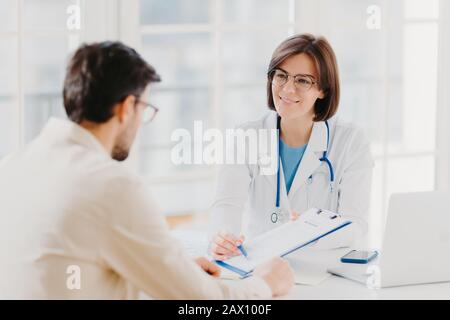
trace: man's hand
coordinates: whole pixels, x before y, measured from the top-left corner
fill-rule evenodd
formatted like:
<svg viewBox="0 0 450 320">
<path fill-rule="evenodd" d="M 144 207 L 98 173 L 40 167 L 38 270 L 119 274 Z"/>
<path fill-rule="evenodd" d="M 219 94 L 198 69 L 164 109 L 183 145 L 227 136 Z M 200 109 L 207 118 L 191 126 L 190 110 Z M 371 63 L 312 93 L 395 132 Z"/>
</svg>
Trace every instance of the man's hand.
<svg viewBox="0 0 450 320">
<path fill-rule="evenodd" d="M 219 277 L 221 272 L 220 268 L 215 264 L 207 260 L 207 259 L 203 257 L 199 257 L 194 260 L 205 272 L 214 277 Z"/>
<path fill-rule="evenodd" d="M 259 266 L 254 270 L 253 274 L 262 278 L 268 285 L 271 288 L 273 296 L 278 296 L 287 294 L 292 288 L 295 282 L 293 269 L 292 269 L 287 260 L 277 257 L 276 257 Z"/>
</svg>

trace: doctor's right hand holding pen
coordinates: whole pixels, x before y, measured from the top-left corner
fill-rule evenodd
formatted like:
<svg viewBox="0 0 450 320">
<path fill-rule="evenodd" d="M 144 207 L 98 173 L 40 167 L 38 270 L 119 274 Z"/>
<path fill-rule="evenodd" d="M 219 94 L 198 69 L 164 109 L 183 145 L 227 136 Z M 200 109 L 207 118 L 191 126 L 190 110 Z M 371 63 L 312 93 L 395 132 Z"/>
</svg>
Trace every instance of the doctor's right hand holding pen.
<svg viewBox="0 0 450 320">
<path fill-rule="evenodd" d="M 288 261 L 279 257 L 274 257 L 256 268 L 255 269 L 252 275 L 262 278 L 270 288 L 274 297 L 287 294 L 292 288 L 295 281 L 294 272 Z M 241 254 L 246 255 L 245 248 L 244 250 L 241 246 L 244 240 L 244 236 L 236 237 L 229 233 L 222 231 L 221 230 L 213 239 L 210 246 L 210 253 L 215 260 L 224 260 Z"/>
<path fill-rule="evenodd" d="M 226 260 L 232 257 L 240 255 L 242 253 L 239 247 L 244 241 L 245 237 L 242 235 L 238 237 L 224 231 L 220 231 L 212 240 L 210 246 L 210 253 L 212 257 L 216 260 L 222 260 L 220 261 Z"/>
<path fill-rule="evenodd" d="M 221 231 L 213 238 L 210 244 L 210 253 L 213 259 L 222 261 L 238 255 L 244 254 L 245 250 L 240 246 L 244 243 L 245 237 L 242 235 L 237 237 L 230 233 L 224 232 L 226 231 Z M 299 216 L 299 212 L 293 211 L 292 210 L 290 219 L 293 221 L 297 220 Z"/>
</svg>

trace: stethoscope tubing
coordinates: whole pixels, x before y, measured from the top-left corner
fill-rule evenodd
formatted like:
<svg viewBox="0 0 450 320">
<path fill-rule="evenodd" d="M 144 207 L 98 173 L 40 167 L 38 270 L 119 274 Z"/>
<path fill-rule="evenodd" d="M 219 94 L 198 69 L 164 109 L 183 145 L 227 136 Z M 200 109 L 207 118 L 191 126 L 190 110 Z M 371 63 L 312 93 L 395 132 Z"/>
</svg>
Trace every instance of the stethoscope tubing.
<svg viewBox="0 0 450 320">
<path fill-rule="evenodd" d="M 278 115 L 277 119 L 277 123 L 278 145 L 278 158 L 277 181 L 276 204 L 276 208 L 280 208 L 280 171 L 281 165 L 280 146 L 281 142 L 280 131 L 280 123 L 281 119 Z M 319 160 L 326 163 L 329 169 L 330 179 L 330 185 L 334 184 L 334 170 L 331 162 L 328 157 L 328 152 L 330 136 L 330 131 L 328 121 L 324 121 L 327 129 L 327 145 L 326 149 L 323 153 L 322 157 Z M 312 178 L 312 174 L 309 178 L 310 179 Z M 271 219 L 273 223 L 273 220 L 271 215 Z"/>
</svg>

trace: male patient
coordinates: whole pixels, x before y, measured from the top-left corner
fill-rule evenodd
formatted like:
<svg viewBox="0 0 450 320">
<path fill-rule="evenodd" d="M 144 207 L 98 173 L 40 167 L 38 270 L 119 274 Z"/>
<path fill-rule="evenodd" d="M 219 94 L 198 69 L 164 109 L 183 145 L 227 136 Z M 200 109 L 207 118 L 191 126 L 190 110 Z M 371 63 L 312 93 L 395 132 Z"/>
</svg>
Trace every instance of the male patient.
<svg viewBox="0 0 450 320">
<path fill-rule="evenodd" d="M 239 299 L 266 298 L 287 293 L 293 285 L 293 271 L 285 260 L 276 258 L 256 269 L 253 276 L 241 281 L 227 282 L 216 278 L 220 270 L 205 258 L 191 259 L 170 235 L 166 224 L 141 180 L 126 169 L 121 161 L 126 159 L 141 122 L 154 119 L 157 109 L 147 103 L 150 84 L 161 80 L 154 69 L 134 50 L 118 42 L 104 42 L 83 46 L 77 50 L 68 65 L 63 90 L 64 106 L 70 121 L 51 118 L 38 137 L 23 149 L 4 160 L 0 168 L 0 298 L 79 299 L 89 298 L 110 299 L 136 299 L 141 290 L 151 297 L 161 299 Z"/>
</svg>

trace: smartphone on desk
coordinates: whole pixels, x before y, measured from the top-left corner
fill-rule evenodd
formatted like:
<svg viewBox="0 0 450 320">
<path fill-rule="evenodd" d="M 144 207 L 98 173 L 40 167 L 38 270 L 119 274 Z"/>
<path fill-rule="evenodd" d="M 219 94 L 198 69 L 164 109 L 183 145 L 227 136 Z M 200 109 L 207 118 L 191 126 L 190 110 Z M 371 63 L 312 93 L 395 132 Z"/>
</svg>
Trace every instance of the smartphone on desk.
<svg viewBox="0 0 450 320">
<path fill-rule="evenodd" d="M 341 263 L 346 263 L 367 264 L 368 263 L 376 257 L 378 256 L 378 252 L 376 251 L 368 251 L 352 250 L 341 258 Z"/>
</svg>

